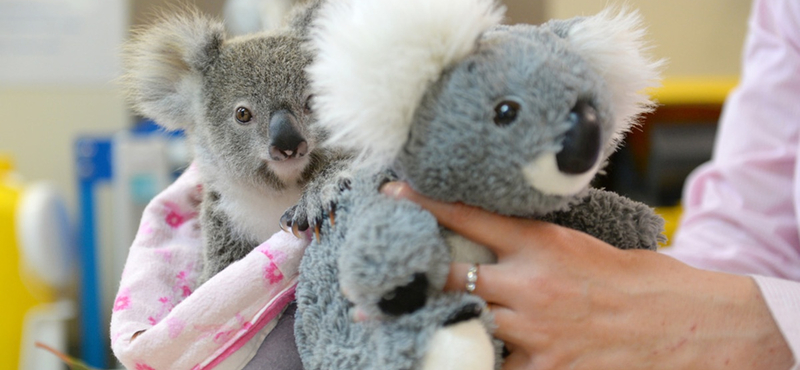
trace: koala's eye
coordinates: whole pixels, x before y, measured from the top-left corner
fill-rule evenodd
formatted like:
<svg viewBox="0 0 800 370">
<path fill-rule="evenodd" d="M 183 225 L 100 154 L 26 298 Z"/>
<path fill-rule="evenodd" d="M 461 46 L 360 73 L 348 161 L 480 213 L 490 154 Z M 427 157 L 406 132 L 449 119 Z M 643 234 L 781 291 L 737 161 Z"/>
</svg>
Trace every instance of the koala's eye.
<svg viewBox="0 0 800 370">
<path fill-rule="evenodd" d="M 596 110 L 589 104 L 585 102 L 579 102 L 571 111 L 568 117 L 571 127 L 565 134 L 562 144 L 562 149 L 556 156 L 557 164 L 560 172 L 568 174 L 581 174 L 590 170 L 595 164 L 598 159 L 600 152 L 600 128 L 599 119 Z"/>
<path fill-rule="evenodd" d="M 310 95 L 306 100 L 305 104 L 304 105 L 304 110 L 306 114 L 309 114 L 313 112 L 312 105 L 312 100 L 314 97 L 314 95 Z"/>
<path fill-rule="evenodd" d="M 238 122 L 242 124 L 246 124 L 250 122 L 251 121 L 253 116 L 249 109 L 248 109 L 244 107 L 238 107 L 235 112 L 235 117 Z"/>
<path fill-rule="evenodd" d="M 495 124 L 501 127 L 507 126 L 515 121 L 521 108 L 520 104 L 516 102 L 507 100 L 499 103 L 495 108 L 495 113 L 494 120 Z"/>
</svg>

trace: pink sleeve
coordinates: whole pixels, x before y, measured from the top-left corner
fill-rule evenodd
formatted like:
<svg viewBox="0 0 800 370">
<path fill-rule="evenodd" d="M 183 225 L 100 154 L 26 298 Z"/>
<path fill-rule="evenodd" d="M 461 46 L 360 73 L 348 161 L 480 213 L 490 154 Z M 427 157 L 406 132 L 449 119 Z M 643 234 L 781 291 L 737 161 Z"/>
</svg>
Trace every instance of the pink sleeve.
<svg viewBox="0 0 800 370">
<path fill-rule="evenodd" d="M 172 185 L 153 200 L 144 211 L 138 235 L 131 247 L 112 312 L 111 339 L 113 352 L 126 368 L 141 370 L 184 369 L 211 369 L 239 349 L 259 331 L 275 324 L 277 317 L 293 298 L 299 260 L 307 243 L 281 231 L 244 258 L 228 267 L 194 291 L 202 265 L 201 240 L 198 219 L 199 204 L 202 191 L 196 169 L 192 166 Z"/>
<path fill-rule="evenodd" d="M 727 100 L 721 121 L 712 161 L 697 169 L 688 179 L 683 198 L 684 214 L 673 243 L 665 252 L 693 266 L 728 272 L 775 277 L 788 280 L 781 283 L 756 277 L 764 296 L 795 354 L 796 359 L 800 358 L 800 324 L 797 304 L 800 296 L 800 258 L 800 242 L 797 212 L 800 205 L 800 187 L 798 165 L 798 141 L 800 134 L 800 2 L 793 0 L 756 0 L 753 5 L 744 57 L 744 68 L 741 83 Z"/>
</svg>

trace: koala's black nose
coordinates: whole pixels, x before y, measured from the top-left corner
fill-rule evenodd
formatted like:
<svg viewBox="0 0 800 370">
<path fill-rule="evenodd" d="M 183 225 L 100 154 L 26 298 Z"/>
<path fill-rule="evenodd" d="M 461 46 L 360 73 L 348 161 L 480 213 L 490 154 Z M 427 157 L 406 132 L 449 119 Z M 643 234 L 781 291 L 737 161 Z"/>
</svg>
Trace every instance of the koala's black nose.
<svg viewBox="0 0 800 370">
<path fill-rule="evenodd" d="M 424 306 L 427 298 L 427 293 L 429 282 L 426 276 L 421 273 L 417 273 L 409 284 L 396 288 L 391 292 L 385 295 L 378 304 L 381 311 L 389 315 L 396 316 L 413 312 Z"/>
<path fill-rule="evenodd" d="M 296 117 L 289 111 L 284 110 L 273 113 L 269 125 L 270 148 L 269 148 L 271 159 L 280 161 L 296 157 L 301 157 L 307 154 L 308 148 L 307 141 L 298 128 L 298 123 Z"/>
<path fill-rule="evenodd" d="M 569 118 L 572 127 L 567 131 L 563 140 L 563 148 L 556 156 L 557 163 L 559 171 L 563 173 L 576 175 L 584 173 L 593 168 L 599 157 L 601 149 L 601 130 L 597 112 L 592 106 L 585 102 L 579 102 L 570 113 Z"/>
</svg>

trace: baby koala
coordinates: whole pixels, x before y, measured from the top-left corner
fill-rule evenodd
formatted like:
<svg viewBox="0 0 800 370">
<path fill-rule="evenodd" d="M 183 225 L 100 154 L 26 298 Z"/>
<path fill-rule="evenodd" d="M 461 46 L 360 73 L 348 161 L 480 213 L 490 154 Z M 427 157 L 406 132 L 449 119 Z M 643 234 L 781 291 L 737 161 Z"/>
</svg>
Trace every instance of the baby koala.
<svg viewBox="0 0 800 370">
<path fill-rule="evenodd" d="M 308 229 L 307 208 L 294 206 L 305 190 L 314 188 L 313 179 L 330 166 L 334 154 L 319 147 L 326 134 L 316 126 L 311 108 L 305 69 L 313 57 L 302 46 L 309 21 L 318 4 L 313 3 L 295 12 L 289 26 L 279 30 L 227 39 L 223 23 L 190 10 L 162 17 L 159 21 L 135 34 L 126 46 L 124 57 L 125 70 L 124 87 L 135 110 L 170 130 L 184 129 L 193 151 L 194 161 L 202 176 L 203 196 L 200 219 L 204 243 L 204 268 L 200 281 L 205 281 L 231 263 L 243 257 L 278 230 L 280 217 L 287 211 L 286 225 Z M 320 186 L 325 180 L 321 177 L 316 185 Z M 307 200 L 303 204 L 320 204 Z"/>
</svg>

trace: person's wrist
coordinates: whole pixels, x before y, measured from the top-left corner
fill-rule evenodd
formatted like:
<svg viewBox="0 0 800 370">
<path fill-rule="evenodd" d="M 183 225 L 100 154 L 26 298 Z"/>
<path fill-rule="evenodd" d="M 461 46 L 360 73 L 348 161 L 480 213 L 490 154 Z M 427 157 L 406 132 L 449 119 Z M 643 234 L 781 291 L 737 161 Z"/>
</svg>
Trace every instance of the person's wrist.
<svg viewBox="0 0 800 370">
<path fill-rule="evenodd" d="M 681 369 L 727 369 L 788 370 L 793 363 L 793 357 L 756 284 L 751 277 L 701 270 L 684 265 L 672 271 L 685 274 L 678 289 L 684 289 L 685 293 L 673 295 L 678 301 L 671 316 L 675 323 L 691 323 L 688 332 L 673 331 L 678 358 L 684 363 Z M 679 351 L 682 346 L 685 350 Z"/>
</svg>

